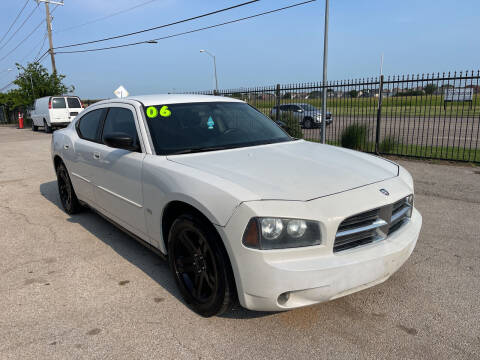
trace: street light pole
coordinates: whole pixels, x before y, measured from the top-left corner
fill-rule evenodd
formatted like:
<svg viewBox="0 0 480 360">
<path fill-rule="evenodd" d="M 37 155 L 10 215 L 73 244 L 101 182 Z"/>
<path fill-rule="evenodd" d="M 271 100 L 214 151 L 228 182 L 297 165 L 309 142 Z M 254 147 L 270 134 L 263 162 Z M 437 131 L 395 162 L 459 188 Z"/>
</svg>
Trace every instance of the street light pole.
<svg viewBox="0 0 480 360">
<path fill-rule="evenodd" d="M 324 37 L 324 44 L 323 67 L 323 91 L 322 96 L 323 94 L 322 109 L 322 143 L 325 144 L 326 140 L 326 111 L 327 93 L 327 89 L 326 85 L 327 81 L 327 75 L 328 41 L 328 31 L 329 9 L 329 0 L 325 0 L 325 14 Z"/>
<path fill-rule="evenodd" d="M 219 91 L 218 86 L 217 70 L 216 63 L 216 59 L 215 55 L 214 55 L 208 51 L 203 49 L 199 51 L 202 53 L 205 53 L 209 55 L 213 58 L 214 66 L 215 85 L 216 93 L 218 94 Z"/>
</svg>

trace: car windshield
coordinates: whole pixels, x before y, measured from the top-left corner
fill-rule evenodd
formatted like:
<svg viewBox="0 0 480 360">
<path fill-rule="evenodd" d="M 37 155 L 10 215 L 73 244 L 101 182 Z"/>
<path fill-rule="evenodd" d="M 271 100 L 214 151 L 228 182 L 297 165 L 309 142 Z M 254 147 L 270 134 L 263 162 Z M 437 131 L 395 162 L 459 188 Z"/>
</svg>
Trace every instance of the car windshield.
<svg viewBox="0 0 480 360">
<path fill-rule="evenodd" d="M 199 103 L 164 104 L 144 107 L 144 109 L 152 140 L 157 154 L 162 155 L 177 154 L 208 151 L 290 141 L 294 140 L 287 134 L 272 120 L 245 103 L 235 102 L 205 102 Z"/>
<path fill-rule="evenodd" d="M 300 104 L 299 106 L 306 111 L 317 111 L 319 110 L 315 107 L 309 104 Z"/>
</svg>

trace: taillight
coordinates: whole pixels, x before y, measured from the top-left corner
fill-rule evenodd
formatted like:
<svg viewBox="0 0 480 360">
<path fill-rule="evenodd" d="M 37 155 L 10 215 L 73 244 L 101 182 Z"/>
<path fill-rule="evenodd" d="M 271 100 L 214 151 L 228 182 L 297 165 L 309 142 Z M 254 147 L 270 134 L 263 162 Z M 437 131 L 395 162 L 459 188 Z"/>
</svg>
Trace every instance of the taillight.
<svg viewBox="0 0 480 360">
<path fill-rule="evenodd" d="M 83 103 L 79 100 L 81 107 L 82 108 L 84 108 Z"/>
<path fill-rule="evenodd" d="M 52 103 L 50 99 L 48 106 L 49 109 L 52 109 Z"/>
</svg>

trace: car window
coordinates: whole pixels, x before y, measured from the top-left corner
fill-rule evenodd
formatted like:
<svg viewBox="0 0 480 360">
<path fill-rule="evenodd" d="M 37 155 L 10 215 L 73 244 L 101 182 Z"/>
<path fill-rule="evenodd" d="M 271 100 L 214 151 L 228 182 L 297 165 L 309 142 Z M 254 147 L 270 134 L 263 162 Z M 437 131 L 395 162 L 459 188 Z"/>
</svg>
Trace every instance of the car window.
<svg viewBox="0 0 480 360">
<path fill-rule="evenodd" d="M 100 124 L 105 112 L 105 109 L 97 109 L 99 110 L 94 110 L 84 115 L 79 121 L 77 128 L 80 137 L 86 140 L 94 141 L 98 141 L 99 130 Z"/>
<path fill-rule="evenodd" d="M 286 105 L 282 105 L 281 107 L 280 105 L 280 110 L 283 111 L 288 111 L 288 106 Z"/>
<path fill-rule="evenodd" d="M 126 134 L 130 136 L 134 139 L 134 145 L 138 145 L 139 143 L 137 132 L 135 124 L 135 120 L 133 114 L 131 110 L 125 108 L 115 107 L 109 108 L 109 109 L 104 125 L 102 137 L 102 141 L 107 136 L 116 133 L 121 133 Z"/>
<path fill-rule="evenodd" d="M 78 98 L 72 97 L 68 97 L 67 99 L 68 107 L 71 108 L 81 108 L 81 104 Z"/>
<path fill-rule="evenodd" d="M 293 141 L 275 122 L 247 104 L 234 102 L 207 102 L 201 103 L 162 104 L 153 106 L 149 106 L 144 109 L 151 135 L 157 154 L 165 155 L 201 151 L 212 151 L 212 149 L 229 148 L 236 148 L 289 141 Z"/>
<path fill-rule="evenodd" d="M 53 98 L 52 101 L 52 108 L 55 109 L 61 109 L 66 108 L 66 105 L 65 98 L 61 97 L 62 98 L 58 97 L 60 98 Z"/>
</svg>

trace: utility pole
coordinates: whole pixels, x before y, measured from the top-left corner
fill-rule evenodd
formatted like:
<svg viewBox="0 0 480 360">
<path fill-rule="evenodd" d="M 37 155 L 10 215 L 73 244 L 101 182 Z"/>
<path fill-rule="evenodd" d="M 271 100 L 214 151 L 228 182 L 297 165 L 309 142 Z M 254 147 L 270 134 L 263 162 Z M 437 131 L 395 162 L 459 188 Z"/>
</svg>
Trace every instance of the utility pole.
<svg viewBox="0 0 480 360">
<path fill-rule="evenodd" d="M 52 72 L 56 74 L 56 66 L 54 52 L 52 36 L 51 17 L 50 13 L 49 6 L 50 3 L 58 5 L 64 5 L 63 0 L 62 2 L 49 0 L 37 0 L 37 3 L 44 2 L 45 4 L 46 14 L 46 18 L 47 30 L 49 41 L 49 51 L 51 59 L 52 68 Z"/>
<path fill-rule="evenodd" d="M 324 44 L 323 67 L 323 91 L 322 96 L 323 94 L 322 109 L 322 118 L 321 127 L 322 131 L 321 138 L 322 143 L 325 144 L 326 142 L 326 117 L 327 89 L 326 84 L 327 86 L 327 77 L 328 43 L 328 31 L 329 9 L 329 0 L 325 0 L 325 12 L 324 35 Z"/>
</svg>

